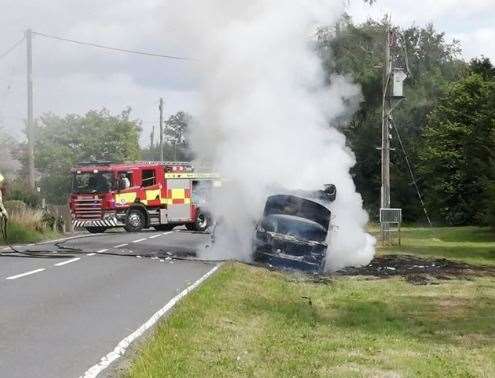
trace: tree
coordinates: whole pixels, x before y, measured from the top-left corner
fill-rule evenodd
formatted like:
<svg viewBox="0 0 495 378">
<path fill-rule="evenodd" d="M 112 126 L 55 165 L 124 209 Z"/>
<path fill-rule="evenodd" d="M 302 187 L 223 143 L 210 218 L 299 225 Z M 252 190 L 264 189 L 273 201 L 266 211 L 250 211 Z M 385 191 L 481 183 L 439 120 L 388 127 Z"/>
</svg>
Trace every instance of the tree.
<svg viewBox="0 0 495 378">
<path fill-rule="evenodd" d="M 479 60 L 475 60 L 471 66 L 473 73 L 453 85 L 450 91 L 435 107 L 428 118 L 427 126 L 423 134 L 420 152 L 421 174 L 427 189 L 426 194 L 427 203 L 434 210 L 437 219 L 450 225 L 481 224 L 488 222 L 491 212 L 495 213 L 493 202 L 495 182 L 495 82 L 493 76 L 480 74 Z M 486 73 L 493 69 L 490 63 L 485 61 L 484 65 Z"/>
<path fill-rule="evenodd" d="M 370 20 L 360 25 L 354 25 L 350 17 L 345 16 L 335 28 L 327 28 L 320 30 L 318 34 L 319 48 L 330 82 L 333 74 L 344 75 L 351 78 L 361 86 L 364 100 L 360 108 L 351 121 L 341 129 L 347 136 L 348 143 L 356 155 L 357 163 L 353 170 L 353 174 L 358 191 L 362 194 L 365 206 L 371 214 L 377 216 L 379 207 L 381 179 L 380 166 L 380 153 L 377 149 L 381 144 L 381 124 L 382 86 L 386 31 L 388 26 L 395 32 L 397 43 L 393 56 L 396 65 L 409 68 L 410 76 L 405 87 L 406 100 L 394 112 L 395 121 L 406 145 L 411 162 L 417 162 L 417 148 L 420 136 L 426 122 L 427 115 L 447 90 L 451 81 L 458 80 L 467 69 L 466 64 L 458 59 L 460 50 L 457 42 L 446 42 L 444 33 L 439 33 L 430 25 L 424 28 L 414 27 L 403 29 L 388 24 L 387 19 L 379 22 Z M 399 145 L 394 137 L 391 144 L 395 149 L 391 157 L 392 205 L 404 208 L 405 220 L 414 221 L 423 215 Z"/>
<path fill-rule="evenodd" d="M 188 128 L 192 118 L 189 114 L 183 111 L 179 111 L 174 115 L 170 116 L 165 122 L 164 137 L 164 159 L 168 161 L 189 161 L 194 157 L 187 141 Z M 150 144 L 148 147 L 141 150 L 142 155 L 144 159 L 154 161 L 159 159 L 160 152 L 158 143 Z"/>
<path fill-rule="evenodd" d="M 1 153 L 0 166 L 0 172 L 4 175 L 13 175 L 17 169 L 19 164 L 12 155 L 17 145 L 14 139 L 4 131 L 4 129 L 0 127 L 0 149 Z"/>
<path fill-rule="evenodd" d="M 131 110 L 127 109 L 118 115 L 111 115 L 108 110 L 104 109 L 100 111 L 90 111 L 83 116 L 72 114 L 61 117 L 51 114 L 44 114 L 36 125 L 35 166 L 41 176 L 39 183 L 43 194 L 50 203 L 65 203 L 66 197 L 70 190 L 71 179 L 69 173 L 70 169 L 78 163 L 100 160 L 105 161 L 116 161 L 137 160 L 140 155 L 138 142 L 140 130 L 140 125 L 138 121 L 130 119 Z M 26 162 L 24 157 L 24 167 Z"/>
<path fill-rule="evenodd" d="M 191 153 L 186 138 L 187 130 L 188 126 L 191 121 L 191 116 L 182 111 L 180 111 L 174 115 L 171 115 L 165 123 L 164 138 L 168 145 L 172 147 L 173 155 L 173 160 L 185 160 L 190 159 Z"/>
</svg>

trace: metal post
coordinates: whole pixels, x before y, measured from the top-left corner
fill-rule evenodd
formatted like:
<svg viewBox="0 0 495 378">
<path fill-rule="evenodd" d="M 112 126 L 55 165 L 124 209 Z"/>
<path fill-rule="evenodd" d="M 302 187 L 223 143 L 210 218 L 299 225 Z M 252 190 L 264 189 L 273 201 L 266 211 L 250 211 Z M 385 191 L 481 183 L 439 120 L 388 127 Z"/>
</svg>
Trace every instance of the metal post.
<svg viewBox="0 0 495 378">
<path fill-rule="evenodd" d="M 163 132 L 164 134 L 163 125 L 163 113 L 164 103 L 163 98 L 160 98 L 160 103 L 159 108 L 160 114 L 160 118 L 159 123 L 160 121 L 160 136 L 159 140 L 160 146 L 160 161 L 164 161 L 164 157 L 163 140 Z"/>
<path fill-rule="evenodd" d="M 25 34 L 26 38 L 27 54 L 27 129 L 28 151 L 28 161 L 29 183 L 30 189 L 35 190 L 34 156 L 34 130 L 33 107 L 33 92 L 32 69 L 32 33 L 31 29 L 28 29 Z"/>
</svg>

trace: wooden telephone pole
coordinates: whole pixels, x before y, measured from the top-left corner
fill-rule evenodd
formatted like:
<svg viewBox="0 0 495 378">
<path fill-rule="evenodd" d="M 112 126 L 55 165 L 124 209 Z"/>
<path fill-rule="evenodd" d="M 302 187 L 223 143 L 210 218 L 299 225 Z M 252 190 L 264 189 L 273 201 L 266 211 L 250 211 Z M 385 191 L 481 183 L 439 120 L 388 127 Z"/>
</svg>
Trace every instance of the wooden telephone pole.
<svg viewBox="0 0 495 378">
<path fill-rule="evenodd" d="M 28 152 L 28 161 L 29 181 L 29 185 L 32 190 L 36 189 L 35 188 L 34 149 L 34 130 L 33 107 L 33 90 L 32 67 L 32 32 L 30 28 L 25 32 L 27 51 L 27 128 Z"/>
<path fill-rule="evenodd" d="M 382 183 L 381 188 L 381 209 L 389 209 L 391 204 L 390 189 L 390 123 L 391 101 L 390 92 L 392 71 L 391 52 L 391 42 L 392 42 L 390 26 L 388 26 L 387 29 L 385 59 L 385 64 L 383 84 L 383 91 L 382 126 L 382 135 L 381 158 L 381 179 Z"/>
<path fill-rule="evenodd" d="M 160 102 L 159 107 L 160 117 L 159 121 L 160 125 L 160 136 L 159 140 L 160 154 L 160 161 L 164 161 L 164 155 L 163 136 L 164 131 L 163 128 L 163 117 L 164 103 L 163 98 L 160 98 Z"/>
</svg>

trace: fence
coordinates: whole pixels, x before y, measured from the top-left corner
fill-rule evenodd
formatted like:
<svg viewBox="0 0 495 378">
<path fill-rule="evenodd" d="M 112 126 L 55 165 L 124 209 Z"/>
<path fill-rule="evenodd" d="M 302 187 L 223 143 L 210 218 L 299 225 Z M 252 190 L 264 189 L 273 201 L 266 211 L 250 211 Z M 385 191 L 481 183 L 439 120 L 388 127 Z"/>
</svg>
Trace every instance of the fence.
<svg viewBox="0 0 495 378">
<path fill-rule="evenodd" d="M 402 209 L 382 208 L 380 211 L 380 221 L 382 236 L 382 240 L 384 244 L 393 244 L 393 240 L 392 237 L 395 232 L 398 236 L 398 245 L 401 246 L 401 233 L 402 213 Z"/>
<path fill-rule="evenodd" d="M 74 232 L 74 229 L 70 212 L 68 206 L 64 205 L 47 205 L 46 210 L 51 214 L 57 218 L 55 219 L 61 220 L 62 229 L 64 233 L 67 232 L 71 233 Z"/>
</svg>

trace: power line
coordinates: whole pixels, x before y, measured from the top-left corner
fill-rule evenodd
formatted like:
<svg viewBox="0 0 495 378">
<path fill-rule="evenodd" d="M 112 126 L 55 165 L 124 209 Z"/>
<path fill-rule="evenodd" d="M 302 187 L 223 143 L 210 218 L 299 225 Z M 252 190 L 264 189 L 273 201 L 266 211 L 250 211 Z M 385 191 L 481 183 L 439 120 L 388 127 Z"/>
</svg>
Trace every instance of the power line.
<svg viewBox="0 0 495 378">
<path fill-rule="evenodd" d="M 393 118 L 391 116 L 390 119 L 391 123 L 395 131 L 401 148 L 404 155 L 405 161 L 409 171 L 412 182 L 415 188 L 426 218 L 430 226 L 432 226 L 432 224 L 425 204 L 414 173 L 410 162 L 404 145 L 401 136 Z"/>
<path fill-rule="evenodd" d="M 55 36 L 33 31 L 33 34 L 50 39 L 68 42 L 75 44 L 87 46 L 113 51 L 122 52 L 130 54 L 134 54 L 161 58 L 184 61 L 191 60 L 190 58 L 170 55 L 167 55 L 155 53 L 143 51 L 133 50 L 114 47 L 99 44 L 91 42 L 86 42 Z"/>
<path fill-rule="evenodd" d="M 2 59 L 4 58 L 17 48 L 25 39 L 25 36 L 23 36 L 23 37 L 8 49 L 4 52 L 5 53 L 0 54 L 0 59 Z"/>
</svg>

